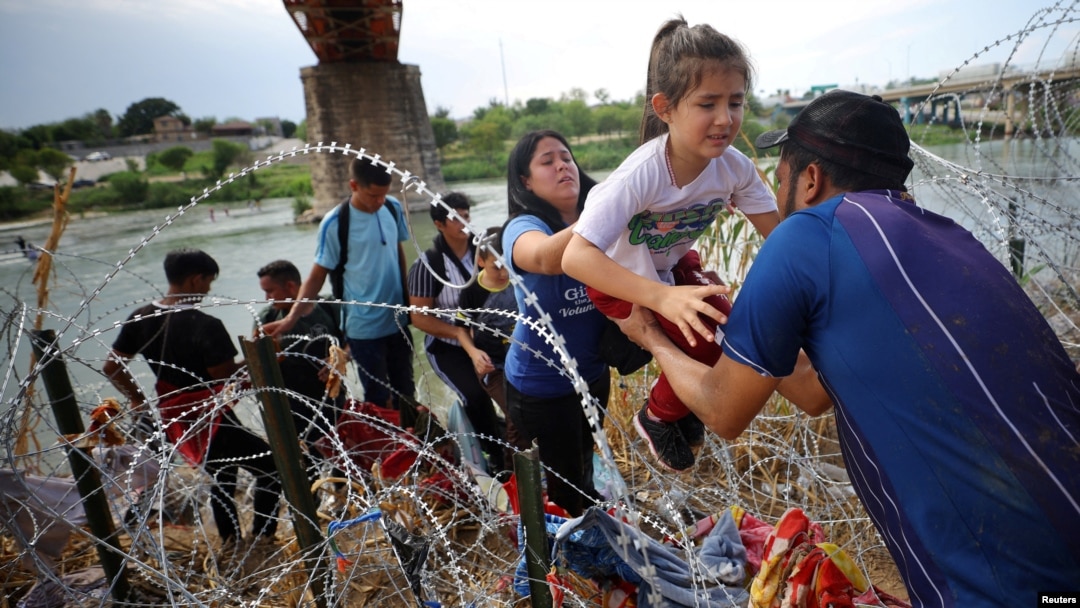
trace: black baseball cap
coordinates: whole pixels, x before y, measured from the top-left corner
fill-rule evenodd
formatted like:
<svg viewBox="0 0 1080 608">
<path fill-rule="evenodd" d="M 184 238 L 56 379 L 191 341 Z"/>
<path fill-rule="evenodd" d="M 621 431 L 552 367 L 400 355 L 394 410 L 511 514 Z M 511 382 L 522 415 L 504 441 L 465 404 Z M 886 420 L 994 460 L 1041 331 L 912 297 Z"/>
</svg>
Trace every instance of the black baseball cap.
<svg viewBox="0 0 1080 608">
<path fill-rule="evenodd" d="M 765 132 L 756 138 L 755 147 L 765 149 L 790 141 L 828 161 L 866 173 L 899 182 L 905 181 L 915 163 L 908 157 L 910 140 L 897 110 L 876 95 L 870 96 L 843 90 L 833 90 L 813 100 L 792 120 L 787 129 Z"/>
</svg>

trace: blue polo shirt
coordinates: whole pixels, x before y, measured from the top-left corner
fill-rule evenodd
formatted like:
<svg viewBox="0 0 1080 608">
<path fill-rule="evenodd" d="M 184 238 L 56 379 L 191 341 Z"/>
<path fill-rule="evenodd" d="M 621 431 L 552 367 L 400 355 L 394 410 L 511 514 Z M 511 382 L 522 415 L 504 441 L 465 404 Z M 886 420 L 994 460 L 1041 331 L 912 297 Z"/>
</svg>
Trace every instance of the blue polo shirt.
<svg viewBox="0 0 1080 608">
<path fill-rule="evenodd" d="M 1003 601 L 1034 606 L 1037 591 L 1078 589 L 1080 573 L 1080 376 L 1052 329 L 1003 264 L 968 232 L 950 219 L 918 208 L 906 193 L 871 190 L 837 197 L 786 218 L 765 242 L 735 300 L 723 343 L 724 354 L 771 377 L 790 375 L 800 347 L 807 353 L 833 397 L 841 449 L 855 488 L 904 577 L 914 606 L 1001 606 Z"/>
</svg>

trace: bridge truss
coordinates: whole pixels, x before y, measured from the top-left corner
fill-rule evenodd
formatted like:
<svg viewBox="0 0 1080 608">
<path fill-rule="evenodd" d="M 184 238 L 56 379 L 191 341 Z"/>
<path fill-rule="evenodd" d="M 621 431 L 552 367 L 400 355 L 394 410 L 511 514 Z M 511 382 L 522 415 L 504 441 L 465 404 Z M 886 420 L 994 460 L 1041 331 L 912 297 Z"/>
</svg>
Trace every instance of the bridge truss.
<svg viewBox="0 0 1080 608">
<path fill-rule="evenodd" d="M 376 61 L 397 62 L 399 37 L 404 0 L 283 0 L 285 7 L 316 55 L 321 64 L 342 62 L 347 63 Z"/>
</svg>

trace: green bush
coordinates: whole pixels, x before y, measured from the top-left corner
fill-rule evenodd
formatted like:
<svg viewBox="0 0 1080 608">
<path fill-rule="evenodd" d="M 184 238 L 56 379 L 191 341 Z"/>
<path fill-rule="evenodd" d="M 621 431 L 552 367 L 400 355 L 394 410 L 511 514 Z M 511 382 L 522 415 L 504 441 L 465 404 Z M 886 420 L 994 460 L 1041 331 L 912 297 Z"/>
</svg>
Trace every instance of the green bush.
<svg viewBox="0 0 1080 608">
<path fill-rule="evenodd" d="M 771 129 L 756 120 L 746 120 L 743 123 L 739 133 L 732 145 L 747 156 L 751 158 L 756 158 L 762 154 L 752 144 L 760 134 Z"/>
<path fill-rule="evenodd" d="M 477 180 L 482 179 L 497 178 L 505 175 L 505 158 L 502 165 L 480 158 L 468 158 L 466 159 L 457 159 L 444 161 L 441 168 L 444 180 L 448 182 Z"/>
<path fill-rule="evenodd" d="M 305 196 L 313 196 L 313 190 L 310 175 L 294 176 L 287 181 L 271 188 L 261 198 L 283 198 Z"/>
<path fill-rule="evenodd" d="M 174 146 L 154 155 L 156 159 L 157 163 L 169 169 L 174 173 L 178 173 L 183 170 L 187 162 L 194 154 L 192 150 L 185 146 Z M 149 156 L 146 164 L 149 164 Z"/>
<path fill-rule="evenodd" d="M 306 211 L 312 208 L 309 199 L 305 196 L 297 196 L 293 202 L 293 210 L 294 218 L 301 216 Z"/>
<path fill-rule="evenodd" d="M 125 206 L 142 207 L 147 203 L 150 184 L 141 174 L 128 171 L 111 174 L 108 185 L 116 192 L 121 204 Z"/>
<path fill-rule="evenodd" d="M 13 221 L 41 211 L 49 207 L 53 198 L 50 191 L 47 199 L 42 199 L 40 193 L 46 191 L 30 191 L 23 187 L 17 186 L 2 186 L 0 190 L 0 221 Z"/>
<path fill-rule="evenodd" d="M 165 182 L 156 182 L 150 184 L 149 192 L 146 204 L 147 208 L 178 208 L 188 204 L 191 200 L 193 193 L 190 189 L 182 187 L 175 183 Z"/>
<path fill-rule="evenodd" d="M 91 209 L 97 209 L 117 207 L 123 204 L 123 202 L 115 189 L 110 187 L 96 187 L 73 191 L 69 203 L 69 208 L 73 211 L 85 211 Z"/>
</svg>

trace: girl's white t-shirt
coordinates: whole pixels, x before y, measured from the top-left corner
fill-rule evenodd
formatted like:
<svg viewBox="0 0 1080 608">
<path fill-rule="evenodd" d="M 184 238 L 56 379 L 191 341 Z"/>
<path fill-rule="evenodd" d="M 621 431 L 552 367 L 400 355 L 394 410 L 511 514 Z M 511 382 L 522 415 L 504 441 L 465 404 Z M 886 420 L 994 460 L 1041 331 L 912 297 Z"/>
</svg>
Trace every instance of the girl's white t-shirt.
<svg viewBox="0 0 1080 608">
<path fill-rule="evenodd" d="M 777 209 L 775 197 L 760 177 L 753 162 L 735 148 L 729 147 L 720 157 L 713 159 L 694 181 L 680 189 L 673 184 L 665 153 L 668 135 L 664 134 L 640 146 L 606 179 L 590 191 L 583 212 L 573 230 L 606 253 L 611 259 L 640 276 L 668 284 L 673 284 L 671 270 L 730 204 L 745 214 L 768 213 Z"/>
</svg>

